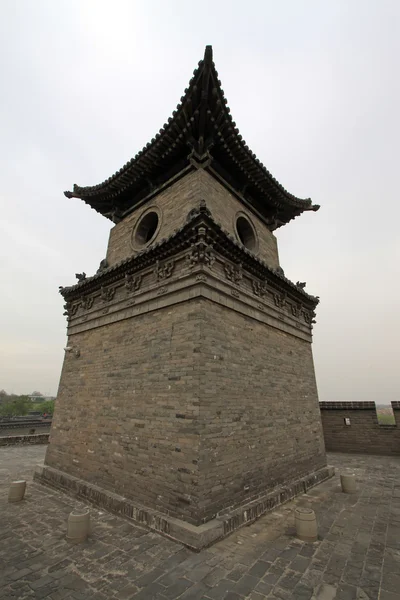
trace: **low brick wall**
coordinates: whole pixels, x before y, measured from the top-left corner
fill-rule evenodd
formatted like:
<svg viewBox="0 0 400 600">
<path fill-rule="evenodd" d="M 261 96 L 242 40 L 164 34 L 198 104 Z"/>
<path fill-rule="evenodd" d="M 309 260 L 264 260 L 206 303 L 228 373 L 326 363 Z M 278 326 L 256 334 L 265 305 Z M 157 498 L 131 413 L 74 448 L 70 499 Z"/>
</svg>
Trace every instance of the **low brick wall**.
<svg viewBox="0 0 400 600">
<path fill-rule="evenodd" d="M 320 407 L 326 450 L 351 453 L 359 453 L 381 455 L 400 455 L 400 402 L 391 402 L 397 425 L 379 425 L 375 402 L 320 402 Z"/>
<path fill-rule="evenodd" d="M 14 419 L 12 420 L 6 420 L 0 421 L 0 437 L 9 436 L 21 436 L 48 433 L 50 432 L 52 421 L 50 420 L 45 421 L 41 420 L 32 420 Z"/>
<path fill-rule="evenodd" d="M 0 437 L 0 446 L 22 445 L 41 444 L 47 444 L 49 440 L 49 433 L 41 433 L 43 434 L 26 435 L 8 436 Z"/>
</svg>

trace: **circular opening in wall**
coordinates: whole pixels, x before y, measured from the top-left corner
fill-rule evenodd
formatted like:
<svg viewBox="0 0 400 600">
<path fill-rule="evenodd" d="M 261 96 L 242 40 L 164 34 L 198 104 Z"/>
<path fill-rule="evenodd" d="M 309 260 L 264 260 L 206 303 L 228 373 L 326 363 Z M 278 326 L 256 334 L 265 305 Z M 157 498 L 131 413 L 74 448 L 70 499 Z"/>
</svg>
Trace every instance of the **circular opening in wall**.
<svg viewBox="0 0 400 600">
<path fill-rule="evenodd" d="M 257 240 L 255 230 L 253 226 L 249 220 L 245 216 L 241 215 L 236 218 L 236 229 L 238 237 L 242 244 L 249 250 L 253 252 L 257 251 Z"/>
<path fill-rule="evenodd" d="M 134 237 L 134 241 L 137 246 L 143 246 L 151 242 L 151 241 L 156 235 L 159 223 L 159 217 L 156 211 L 150 211 L 145 214 L 139 221 L 136 227 Z"/>
</svg>

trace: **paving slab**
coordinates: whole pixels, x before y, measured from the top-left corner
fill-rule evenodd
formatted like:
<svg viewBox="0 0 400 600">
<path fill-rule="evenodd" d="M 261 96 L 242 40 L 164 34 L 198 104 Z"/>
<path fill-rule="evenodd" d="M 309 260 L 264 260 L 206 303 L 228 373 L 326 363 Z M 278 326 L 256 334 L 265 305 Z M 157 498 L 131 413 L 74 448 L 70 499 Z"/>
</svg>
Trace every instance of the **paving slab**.
<svg viewBox="0 0 400 600">
<path fill-rule="evenodd" d="M 156 600 L 208 600 L 260 600 L 264 598 L 287 600 L 400 600 L 400 458 L 337 454 L 329 454 L 329 463 L 337 468 L 336 476 L 242 529 L 208 549 L 196 554 L 180 544 L 126 520 L 91 507 L 92 533 L 86 542 L 74 546 L 65 540 L 67 518 L 71 510 L 84 505 L 75 499 L 32 481 L 34 467 L 44 461 L 45 446 L 0 447 L 0 599 L 105 600 L 110 598 Z M 311 545 L 295 538 L 294 511 L 295 506 L 310 506 L 316 512 L 319 529 L 319 540 Z M 27 479 L 26 499 L 19 503 L 7 503 L 9 483 L 16 479 Z M 338 474 L 349 467 L 356 475 L 359 488 L 356 494 L 342 494 Z"/>
</svg>

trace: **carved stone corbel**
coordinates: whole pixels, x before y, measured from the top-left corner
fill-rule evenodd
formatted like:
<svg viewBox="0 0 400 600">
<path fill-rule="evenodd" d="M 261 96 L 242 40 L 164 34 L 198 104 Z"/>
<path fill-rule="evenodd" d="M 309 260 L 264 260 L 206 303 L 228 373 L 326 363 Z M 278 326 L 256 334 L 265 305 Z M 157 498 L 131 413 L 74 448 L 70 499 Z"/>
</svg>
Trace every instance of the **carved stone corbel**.
<svg viewBox="0 0 400 600">
<path fill-rule="evenodd" d="M 286 299 L 286 294 L 282 293 L 275 293 L 274 296 L 274 301 L 275 305 L 279 308 L 283 308 L 285 307 Z"/>
<path fill-rule="evenodd" d="M 300 303 L 296 304 L 292 304 L 291 307 L 291 311 L 293 315 L 294 316 L 298 318 L 300 317 L 302 310 L 302 304 Z"/>
<path fill-rule="evenodd" d="M 316 315 L 315 311 L 302 310 L 305 322 L 309 325 L 315 324 L 316 322 L 314 318 Z"/>
<path fill-rule="evenodd" d="M 101 299 L 105 302 L 111 301 L 114 297 L 115 296 L 116 288 L 114 287 L 105 288 L 104 286 L 101 286 Z"/>
<path fill-rule="evenodd" d="M 266 281 L 262 281 L 254 280 L 252 282 L 253 290 L 254 294 L 259 297 L 263 297 L 266 296 L 268 291 Z"/>
<path fill-rule="evenodd" d="M 79 307 L 79 303 L 72 304 L 71 302 L 66 302 L 63 307 L 65 309 L 65 313 L 64 311 L 63 315 L 68 317 L 69 318 L 77 313 Z"/>
<path fill-rule="evenodd" d="M 80 303 L 81 307 L 85 310 L 89 310 L 93 305 L 94 301 L 94 299 L 95 298 L 86 296 L 81 298 Z"/>
<path fill-rule="evenodd" d="M 242 264 L 240 263 L 237 265 L 233 265 L 229 263 L 224 263 L 224 268 L 225 274 L 227 279 L 233 283 L 237 284 L 241 281 L 243 277 L 242 268 Z"/>
<path fill-rule="evenodd" d="M 132 274 L 125 274 L 125 288 L 127 291 L 129 293 L 138 291 L 140 288 L 142 280 L 142 276 L 141 275 L 137 276 L 133 276 Z"/>
<path fill-rule="evenodd" d="M 190 268 L 199 264 L 204 264 L 211 268 L 215 260 L 214 254 L 212 250 L 212 246 L 207 239 L 207 228 L 204 226 L 199 226 L 195 240 L 191 245 L 190 251 L 187 256 L 187 260 Z"/>
<path fill-rule="evenodd" d="M 157 281 L 162 280 L 169 278 L 172 274 L 175 264 L 175 262 L 176 261 L 172 260 L 168 262 L 165 262 L 161 267 L 159 261 L 156 262 L 156 266 L 154 272 L 156 276 Z"/>
</svg>

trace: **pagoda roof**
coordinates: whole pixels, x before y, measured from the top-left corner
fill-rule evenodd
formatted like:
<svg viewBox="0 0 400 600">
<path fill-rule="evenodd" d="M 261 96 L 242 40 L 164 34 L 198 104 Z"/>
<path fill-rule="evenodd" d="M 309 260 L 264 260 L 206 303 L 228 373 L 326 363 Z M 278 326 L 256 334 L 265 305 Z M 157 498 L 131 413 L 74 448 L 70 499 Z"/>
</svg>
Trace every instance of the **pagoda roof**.
<svg viewBox="0 0 400 600">
<path fill-rule="evenodd" d="M 215 177 L 242 201 L 254 209 L 272 229 L 278 228 L 306 210 L 318 210 L 319 205 L 313 205 L 310 199 L 301 199 L 291 194 L 276 180 L 245 143 L 231 115 L 212 57 L 212 47 L 207 45 L 203 59 L 199 63 L 179 104 L 168 121 L 150 142 L 116 173 L 98 185 L 82 187 L 75 184 L 72 192 L 63 192 L 68 198 L 75 197 L 83 200 L 99 213 L 117 222 L 159 190 L 195 168 L 203 168 Z"/>
</svg>

